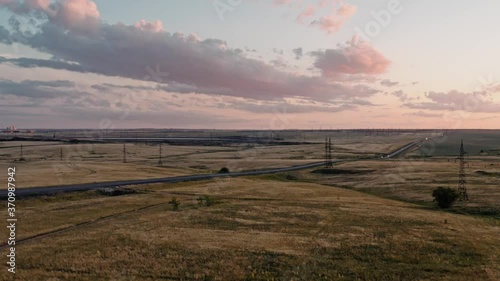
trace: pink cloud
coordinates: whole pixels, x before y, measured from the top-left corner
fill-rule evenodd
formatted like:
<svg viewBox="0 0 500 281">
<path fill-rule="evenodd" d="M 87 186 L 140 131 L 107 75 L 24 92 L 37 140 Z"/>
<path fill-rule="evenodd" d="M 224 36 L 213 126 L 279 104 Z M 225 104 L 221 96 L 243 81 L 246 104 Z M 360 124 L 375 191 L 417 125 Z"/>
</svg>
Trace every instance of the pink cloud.
<svg viewBox="0 0 500 281">
<path fill-rule="evenodd" d="M 88 32 L 94 30 L 98 25 L 100 21 L 100 14 L 95 3 L 89 0 L 67 0 L 59 5 L 59 10 L 54 20 L 54 21 L 68 29 L 78 31 L 84 32 Z"/>
<path fill-rule="evenodd" d="M 322 8 L 326 7 L 328 4 L 329 0 L 320 0 L 319 4 L 317 5 L 321 8 Z"/>
<path fill-rule="evenodd" d="M 304 19 L 315 15 L 316 9 L 313 5 L 310 5 L 299 14 L 296 20 L 298 21 L 296 22 L 302 23 Z"/>
<path fill-rule="evenodd" d="M 329 16 L 324 16 L 315 21 L 311 22 L 310 26 L 314 26 L 318 27 L 329 34 L 334 33 L 339 31 L 346 21 L 350 19 L 357 11 L 356 7 L 352 5 L 344 3 L 335 11 Z"/>
<path fill-rule="evenodd" d="M 356 13 L 357 9 L 355 6 L 348 4 L 344 4 L 346 3 L 342 4 L 340 8 L 337 10 L 336 15 L 340 17 L 346 18 L 350 18 L 351 17 Z"/>
<path fill-rule="evenodd" d="M 464 92 L 454 90 L 446 92 L 430 92 L 425 95 L 428 101 L 417 103 L 407 103 L 403 105 L 408 108 L 417 109 L 438 110 L 455 111 L 460 110 L 469 112 L 495 113 L 500 112 L 500 103 L 492 99 L 492 95 L 486 91 Z"/>
<path fill-rule="evenodd" d="M 10 4 L 14 2 L 14 0 L 0 0 L 0 5 L 6 5 Z"/>
<path fill-rule="evenodd" d="M 290 73 L 258 60 L 246 57 L 242 50 L 230 48 L 225 41 L 212 38 L 203 40 L 193 35 L 186 36 L 179 33 L 158 32 L 145 34 L 146 32 L 135 27 L 122 24 L 112 25 L 101 23 L 96 35 L 87 36 L 65 31 L 49 22 L 44 26 L 42 30 L 31 38 L 27 38 L 26 44 L 36 49 L 52 55 L 57 60 L 36 60 L 24 59 L 10 62 L 23 67 L 47 67 L 82 72 L 89 72 L 111 76 L 158 82 L 162 84 L 161 89 L 168 92 L 185 93 L 201 93 L 209 95 L 240 97 L 263 100 L 278 100 L 290 97 L 299 97 L 310 100 L 351 104 L 354 98 L 363 98 L 372 96 L 379 91 L 363 84 L 345 83 L 321 76 L 310 76 Z"/>
<path fill-rule="evenodd" d="M 380 80 L 380 84 L 386 87 L 393 87 L 399 85 L 399 82 L 388 80 L 390 79 L 385 79 L 381 81 Z"/>
<path fill-rule="evenodd" d="M 32 9 L 38 9 L 46 11 L 49 10 L 50 4 L 51 4 L 51 0 L 25 0 L 26 5 Z"/>
<path fill-rule="evenodd" d="M 289 73 L 264 62 L 246 57 L 241 50 L 229 48 L 225 41 L 218 39 L 207 39 L 203 40 L 195 35 L 186 35 L 179 33 L 158 32 L 164 30 L 161 21 L 149 22 L 142 20 L 131 26 L 122 24 L 109 25 L 101 21 L 99 12 L 94 2 L 89 0 L 68 0 L 59 4 L 56 16 L 45 23 L 41 30 L 23 43 L 53 56 L 54 60 L 41 60 L 31 61 L 26 67 L 38 66 L 115 76 L 162 83 L 162 90 L 180 93 L 203 93 L 209 95 L 231 96 L 265 100 L 272 100 L 290 97 L 299 97 L 310 100 L 351 103 L 353 98 L 370 97 L 379 91 L 366 85 L 345 83 L 321 76 L 311 76 Z M 37 9 L 42 9 L 45 2 L 32 1 Z M 318 54 L 317 66 L 322 67 L 321 60 Z M 322 72 L 326 73 L 330 70 L 326 66 Z M 323 60 L 330 60 L 328 53 Z"/>
<path fill-rule="evenodd" d="M 144 31 L 160 32 L 165 31 L 165 30 L 161 21 L 157 20 L 152 22 L 147 22 L 147 21 L 143 19 L 138 22 L 137 22 L 133 25 L 138 29 Z"/>
<path fill-rule="evenodd" d="M 27 0 L 23 1 L 15 0 L 0 0 L 0 6 L 4 6 L 8 9 L 17 14 L 25 14 L 30 12 L 34 10 L 40 10 L 46 12 L 49 16 L 53 16 L 55 12 L 50 8 L 51 0 Z"/>
<path fill-rule="evenodd" d="M 493 83 L 485 87 L 485 89 L 487 92 L 498 93 L 500 92 L 500 83 Z"/>
<path fill-rule="evenodd" d="M 320 69 L 325 77 L 336 77 L 345 74 L 351 75 L 358 74 L 362 74 L 375 75 L 384 73 L 389 67 L 391 62 L 381 53 L 375 49 L 368 43 L 359 39 L 355 36 L 343 46 L 337 49 L 329 49 L 322 51 L 314 52 L 313 55 L 316 56 L 315 66 Z"/>
<path fill-rule="evenodd" d="M 99 26 L 100 20 L 100 14 L 96 4 L 90 0 L 66 0 L 58 2 L 53 2 L 50 0 L 27 0 L 23 1 L 17 0 L 0 0 L 0 5 L 5 7 L 15 13 L 20 14 L 27 14 L 35 10 L 41 11 L 46 13 L 50 21 L 66 29 L 78 32 L 86 33 L 93 32 Z"/>
</svg>

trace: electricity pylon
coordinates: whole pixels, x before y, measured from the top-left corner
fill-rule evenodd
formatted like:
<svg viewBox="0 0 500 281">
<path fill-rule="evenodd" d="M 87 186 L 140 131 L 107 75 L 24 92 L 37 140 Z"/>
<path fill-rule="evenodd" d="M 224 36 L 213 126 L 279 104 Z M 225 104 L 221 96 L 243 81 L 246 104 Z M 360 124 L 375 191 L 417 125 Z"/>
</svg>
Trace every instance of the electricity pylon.
<svg viewBox="0 0 500 281">
<path fill-rule="evenodd" d="M 458 187 L 459 199 L 463 201 L 467 201 L 469 200 L 467 192 L 466 184 L 465 163 L 466 165 L 465 156 L 466 153 L 464 149 L 463 140 L 461 142 L 460 152 L 460 156 L 457 158 L 460 162 L 459 175 L 459 185 Z"/>
<path fill-rule="evenodd" d="M 162 160 L 162 143 L 160 143 L 159 148 L 159 158 L 158 165 L 161 166 L 163 165 Z"/>
<path fill-rule="evenodd" d="M 331 138 L 325 138 L 325 166 L 328 167 L 332 167 L 333 165 L 332 161 L 332 157 L 331 153 L 332 151 Z"/>
<path fill-rule="evenodd" d="M 126 146 L 127 145 L 123 144 L 123 163 L 126 163 L 127 162 L 126 157 Z"/>
<path fill-rule="evenodd" d="M 20 150 L 20 160 L 23 161 L 25 160 L 23 153 L 23 146 L 21 143 Z"/>
</svg>

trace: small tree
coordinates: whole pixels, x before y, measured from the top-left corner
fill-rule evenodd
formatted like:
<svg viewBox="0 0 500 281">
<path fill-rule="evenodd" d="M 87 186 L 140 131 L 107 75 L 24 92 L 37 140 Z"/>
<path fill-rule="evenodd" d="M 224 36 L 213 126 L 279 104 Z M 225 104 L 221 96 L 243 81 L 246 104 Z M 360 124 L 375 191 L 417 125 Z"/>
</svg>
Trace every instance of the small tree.
<svg viewBox="0 0 500 281">
<path fill-rule="evenodd" d="M 202 205 L 204 200 L 204 198 L 203 197 L 199 197 L 195 200 L 197 200 L 199 205 Z"/>
<path fill-rule="evenodd" d="M 229 168 L 225 167 L 224 167 L 220 169 L 219 172 L 220 173 L 229 173 L 230 172 Z"/>
<path fill-rule="evenodd" d="M 205 195 L 204 197 L 205 205 L 207 206 L 211 206 L 216 204 L 219 202 L 216 199 L 216 198 L 209 196 Z"/>
<path fill-rule="evenodd" d="M 176 197 L 173 197 L 169 203 L 170 204 L 172 205 L 174 211 L 177 211 L 180 204 L 180 203 L 177 199 Z"/>
<path fill-rule="evenodd" d="M 433 191 L 432 195 L 439 208 L 448 208 L 457 200 L 459 196 L 458 192 L 453 189 L 449 188 L 439 187 Z"/>
<path fill-rule="evenodd" d="M 203 203 L 206 206 L 211 206 L 216 204 L 220 202 L 215 198 L 207 195 L 203 195 L 203 196 L 197 198 L 198 204 L 202 205 Z"/>
</svg>

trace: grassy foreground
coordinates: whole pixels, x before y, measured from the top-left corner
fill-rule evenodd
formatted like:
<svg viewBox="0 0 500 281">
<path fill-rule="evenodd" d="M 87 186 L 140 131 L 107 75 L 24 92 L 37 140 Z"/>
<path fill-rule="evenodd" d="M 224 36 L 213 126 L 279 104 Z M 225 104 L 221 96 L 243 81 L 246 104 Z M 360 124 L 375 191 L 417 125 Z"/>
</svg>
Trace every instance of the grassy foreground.
<svg viewBox="0 0 500 281">
<path fill-rule="evenodd" d="M 377 197 L 356 191 L 314 184 L 262 178 L 241 178 L 216 181 L 149 186 L 149 192 L 115 197 L 109 197 L 90 192 L 46 198 L 19 200 L 19 222 L 18 239 L 60 229 L 67 230 L 25 241 L 17 247 L 17 280 L 500 280 L 500 224 L 498 220 L 472 217 L 425 209 L 416 205 Z M 211 206 L 199 205 L 196 199 L 201 195 L 208 195 L 216 199 L 217 203 Z M 174 212 L 168 202 L 175 196 L 181 203 L 179 210 Z M 10 280 L 7 270 L 0 272 L 0 280 Z"/>
</svg>

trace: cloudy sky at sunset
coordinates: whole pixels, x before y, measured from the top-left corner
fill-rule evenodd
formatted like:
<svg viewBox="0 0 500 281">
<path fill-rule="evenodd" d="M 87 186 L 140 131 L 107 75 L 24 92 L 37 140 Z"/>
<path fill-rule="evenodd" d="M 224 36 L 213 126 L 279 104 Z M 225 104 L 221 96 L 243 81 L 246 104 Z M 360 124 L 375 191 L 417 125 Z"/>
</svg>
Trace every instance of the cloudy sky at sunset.
<svg viewBox="0 0 500 281">
<path fill-rule="evenodd" d="M 0 126 L 14 125 L 23 128 L 198 128 L 238 129 L 389 128 L 498 128 L 500 121 L 500 39 L 498 35 L 500 0 L 473 1 L 391 0 L 168 0 L 0 0 Z"/>
</svg>

